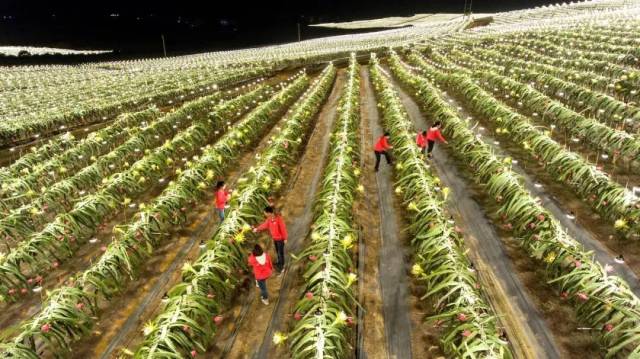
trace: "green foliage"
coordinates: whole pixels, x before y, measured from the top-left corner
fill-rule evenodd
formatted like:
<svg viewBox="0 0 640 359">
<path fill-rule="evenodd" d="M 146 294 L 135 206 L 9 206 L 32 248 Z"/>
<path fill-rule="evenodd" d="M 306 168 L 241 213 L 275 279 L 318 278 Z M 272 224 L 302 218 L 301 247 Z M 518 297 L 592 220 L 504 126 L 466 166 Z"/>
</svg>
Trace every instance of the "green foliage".
<svg viewBox="0 0 640 359">
<path fill-rule="evenodd" d="M 358 134 L 359 114 L 359 68 L 355 56 L 351 56 L 344 91 L 338 105 L 337 118 L 330 140 L 328 157 L 315 205 L 315 218 L 312 226 L 311 243 L 299 254 L 300 260 L 306 262 L 303 276 L 305 281 L 303 294 L 295 306 L 295 313 L 296 322 L 289 336 L 291 357 L 296 358 L 339 358 L 348 356 L 349 350 L 350 327 L 353 323 L 353 313 L 356 302 L 353 291 L 353 285 L 357 279 L 356 274 L 351 272 L 354 267 L 351 251 L 358 239 L 353 222 L 353 206 L 357 191 L 360 171 L 358 166 L 359 152 Z M 313 293 L 312 298 L 306 297 L 307 293 Z"/>
</svg>

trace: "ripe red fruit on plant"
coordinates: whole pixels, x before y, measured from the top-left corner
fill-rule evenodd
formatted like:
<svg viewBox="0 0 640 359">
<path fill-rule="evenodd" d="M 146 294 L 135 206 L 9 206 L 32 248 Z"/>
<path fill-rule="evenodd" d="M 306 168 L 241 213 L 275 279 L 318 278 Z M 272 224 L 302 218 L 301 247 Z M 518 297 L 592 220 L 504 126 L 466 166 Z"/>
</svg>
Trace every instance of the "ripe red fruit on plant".
<svg viewBox="0 0 640 359">
<path fill-rule="evenodd" d="M 350 326 L 354 324 L 354 322 L 353 317 L 349 316 L 348 316 L 346 320 L 347 324 Z"/>
<path fill-rule="evenodd" d="M 82 310 L 84 307 L 84 303 L 78 303 L 77 302 L 76 307 L 78 310 Z"/>
<path fill-rule="evenodd" d="M 575 263 L 574 264 L 576 268 L 580 268 L 581 266 L 581 261 L 577 260 L 573 262 Z"/>
<path fill-rule="evenodd" d="M 305 295 L 306 298 L 308 299 L 312 299 L 314 296 L 315 295 L 311 292 L 307 292 Z"/>
<path fill-rule="evenodd" d="M 197 353 L 197 352 L 196 350 L 192 350 L 190 353 L 190 354 L 192 357 L 196 357 Z"/>
<path fill-rule="evenodd" d="M 213 319 L 215 323 L 215 324 L 219 325 L 223 320 L 223 316 L 222 315 L 218 315 L 213 318 Z"/>
<path fill-rule="evenodd" d="M 53 268 L 57 268 L 59 266 L 59 262 L 55 261 L 52 263 Z"/>
<path fill-rule="evenodd" d="M 539 214 L 537 217 L 539 221 L 544 221 L 546 218 L 544 214 Z"/>
<path fill-rule="evenodd" d="M 46 333 L 50 332 L 51 328 L 51 325 L 47 323 L 46 323 L 41 326 L 41 331 L 45 333 Z"/>
<path fill-rule="evenodd" d="M 613 329 L 613 325 L 609 323 L 608 323 L 604 325 L 603 329 L 607 332 L 611 332 Z"/>
<path fill-rule="evenodd" d="M 309 259 L 313 262 L 317 260 L 317 257 L 315 255 L 311 255 L 310 257 L 309 255 Z"/>
<path fill-rule="evenodd" d="M 457 315 L 457 319 L 462 322 L 466 321 L 467 319 L 466 315 L 464 313 L 460 313 Z"/>
<path fill-rule="evenodd" d="M 12 288 L 8 290 L 8 294 L 10 295 L 14 295 L 16 292 L 17 291 L 13 288 Z"/>
<path fill-rule="evenodd" d="M 581 301 L 586 301 L 588 300 L 588 296 L 584 293 L 578 293 L 577 296 Z"/>
<path fill-rule="evenodd" d="M 21 294 L 27 294 L 28 291 L 27 288 L 21 288 Z"/>
<path fill-rule="evenodd" d="M 189 326 L 185 325 L 184 326 L 183 324 L 182 329 L 184 332 L 189 332 L 190 328 Z"/>
<path fill-rule="evenodd" d="M 302 314 L 300 312 L 296 312 L 294 315 L 294 319 L 298 321 L 302 319 Z"/>
<path fill-rule="evenodd" d="M 462 336 L 464 337 L 468 337 L 471 336 L 472 332 L 471 334 L 471 331 L 467 330 L 465 330 L 462 332 Z"/>
</svg>

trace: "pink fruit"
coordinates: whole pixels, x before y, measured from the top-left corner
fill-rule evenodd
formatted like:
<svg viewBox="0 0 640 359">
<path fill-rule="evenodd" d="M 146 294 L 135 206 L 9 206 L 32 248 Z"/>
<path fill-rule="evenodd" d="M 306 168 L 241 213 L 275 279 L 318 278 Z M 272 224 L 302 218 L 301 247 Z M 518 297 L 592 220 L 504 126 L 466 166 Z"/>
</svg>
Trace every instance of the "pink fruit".
<svg viewBox="0 0 640 359">
<path fill-rule="evenodd" d="M 310 257 L 309 255 L 309 260 L 311 260 L 313 262 L 317 260 L 317 257 L 315 255 L 311 255 Z"/>
<path fill-rule="evenodd" d="M 296 312 L 295 314 L 294 312 L 294 319 L 298 321 L 302 319 L 302 314 L 300 312 Z"/>
<path fill-rule="evenodd" d="M 458 233 L 462 233 L 462 229 L 460 227 L 456 226 L 454 227 L 454 231 Z"/>
<path fill-rule="evenodd" d="M 608 323 L 604 325 L 603 329 L 607 332 L 611 332 L 613 329 L 614 328 L 612 324 Z"/>
<path fill-rule="evenodd" d="M 575 263 L 574 264 L 576 268 L 580 268 L 581 266 L 581 261 L 577 260 L 573 262 Z"/>
<path fill-rule="evenodd" d="M 32 284 L 34 280 L 32 279 L 34 278 L 29 278 L 27 281 L 28 284 Z"/>
<path fill-rule="evenodd" d="M 536 234 L 532 236 L 532 239 L 536 241 L 540 240 L 540 236 L 537 234 Z"/>
<path fill-rule="evenodd" d="M 467 319 L 466 315 L 464 313 L 460 313 L 457 315 L 457 319 L 462 322 L 466 321 Z"/>
<path fill-rule="evenodd" d="M 54 268 L 58 268 L 59 267 L 59 263 L 58 261 L 54 261 L 52 264 L 53 269 Z"/>
<path fill-rule="evenodd" d="M 12 288 L 8 290 L 8 294 L 10 295 L 14 295 L 16 292 L 17 291 L 13 288 Z"/>
<path fill-rule="evenodd" d="M 350 326 L 354 324 L 354 322 L 353 317 L 349 316 L 348 316 L 346 320 L 347 324 Z"/>
<path fill-rule="evenodd" d="M 215 324 L 219 325 L 223 320 L 224 319 L 222 315 L 218 315 L 213 318 L 213 319 L 215 323 Z"/>
<path fill-rule="evenodd" d="M 197 352 L 196 350 L 192 350 L 190 353 L 190 354 L 192 357 L 196 357 L 197 353 Z"/>
<path fill-rule="evenodd" d="M 310 300 L 311 299 L 315 296 L 314 295 L 312 292 L 307 292 L 305 295 L 306 298 Z"/>
<path fill-rule="evenodd" d="M 28 293 L 28 292 L 27 288 L 21 288 L 20 292 L 22 293 L 20 294 L 24 294 L 23 295 Z"/>
<path fill-rule="evenodd" d="M 183 324 L 182 329 L 184 332 L 188 332 L 190 331 L 190 327 L 186 325 L 184 325 Z"/>
<path fill-rule="evenodd" d="M 76 307 L 78 310 L 82 310 L 84 307 L 84 303 L 78 303 L 77 302 Z"/>
<path fill-rule="evenodd" d="M 464 337 L 468 337 L 471 336 L 472 332 L 471 334 L 471 331 L 467 330 L 465 330 L 462 332 L 462 336 Z"/>
<path fill-rule="evenodd" d="M 216 296 L 212 293 L 210 291 L 207 295 L 207 298 L 211 299 L 215 297 Z"/>
<path fill-rule="evenodd" d="M 100 247 L 100 249 L 103 253 L 104 252 L 107 250 L 107 246 L 104 245 Z"/>
<path fill-rule="evenodd" d="M 544 214 L 539 214 L 537 217 L 540 222 L 541 220 L 541 222 L 545 220 L 546 218 Z"/>
<path fill-rule="evenodd" d="M 46 333 L 50 332 L 51 328 L 51 325 L 47 323 L 46 323 L 41 326 L 41 331 L 45 333 Z"/>
<path fill-rule="evenodd" d="M 584 293 L 578 293 L 577 296 L 581 301 L 586 301 L 588 300 L 588 296 Z"/>
</svg>

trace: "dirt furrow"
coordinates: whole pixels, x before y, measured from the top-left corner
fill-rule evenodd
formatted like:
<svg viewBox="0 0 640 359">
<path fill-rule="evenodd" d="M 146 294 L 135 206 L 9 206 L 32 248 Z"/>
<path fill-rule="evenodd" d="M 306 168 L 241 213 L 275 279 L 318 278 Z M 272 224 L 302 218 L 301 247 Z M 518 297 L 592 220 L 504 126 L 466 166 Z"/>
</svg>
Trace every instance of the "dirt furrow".
<svg viewBox="0 0 640 359">
<path fill-rule="evenodd" d="M 356 221 L 362 228 L 361 239 L 358 252 L 359 258 L 359 303 L 365 309 L 358 312 L 358 329 L 362 336 L 362 341 L 357 348 L 358 358 L 380 359 L 387 358 L 387 354 L 385 334 L 385 326 L 382 307 L 382 297 L 379 279 L 379 272 L 380 250 L 382 240 L 380 230 L 380 217 L 370 214 L 379 212 L 379 204 L 377 194 L 376 176 L 374 170 L 374 159 L 372 151 L 374 145 L 369 116 L 377 116 L 375 100 L 366 96 L 366 88 L 370 85 L 364 80 L 368 74 L 365 67 L 360 68 L 361 77 L 360 85 L 361 107 L 360 141 L 362 166 L 361 183 L 365 189 L 363 196 L 356 202 L 354 217 Z"/>
<path fill-rule="evenodd" d="M 470 196 L 475 190 L 466 184 L 456 165 L 445 151 L 441 151 L 436 147 L 431 165 L 435 167 L 439 177 L 444 185 L 450 188 L 452 194 L 447 202 L 450 213 L 456 218 L 456 223 L 465 231 L 465 243 L 472 250 L 469 254 L 473 261 L 485 288 L 489 293 L 488 298 L 498 314 L 518 358 L 557 358 L 561 356 L 553 334 L 547 326 L 542 315 L 529 296 L 522 281 L 517 277 L 515 269 L 506 254 L 497 232 L 485 216 L 481 206 Z M 429 123 L 422 114 L 419 107 L 411 97 L 393 80 L 404 106 L 416 129 L 428 128 Z"/>
<path fill-rule="evenodd" d="M 410 263 L 402 229 L 404 225 L 401 218 L 401 213 L 394 198 L 393 169 L 383 160 L 376 175 L 376 181 L 378 193 L 380 224 L 381 241 L 379 271 L 386 342 L 389 358 L 412 358 L 412 325 L 410 313 L 409 287 L 407 283 L 407 277 Z M 362 82 L 366 83 L 365 88 L 363 102 L 371 131 L 371 140 L 375 141 L 383 132 L 377 110 L 372 84 L 369 78 L 368 70 L 363 72 Z"/>
<path fill-rule="evenodd" d="M 271 303 L 266 307 L 257 298 L 257 290 L 253 284 L 253 280 L 249 280 L 249 285 L 238 294 L 238 299 L 230 311 L 232 317 L 226 319 L 232 322 L 218 334 L 218 339 L 210 353 L 214 357 L 235 358 L 274 358 L 287 356 L 287 346 L 277 347 L 272 346 L 272 335 L 277 331 L 287 331 L 288 322 L 292 319 L 291 313 L 296 300 L 300 294 L 302 265 L 293 261 L 289 254 L 296 253 L 302 249 L 313 219 L 313 210 L 314 196 L 322 173 L 323 165 L 328 148 L 330 132 L 334 121 L 337 105 L 345 78 L 345 71 L 339 71 L 331 93 L 327 101 L 321 109 L 314 129 L 307 142 L 306 148 L 287 191 L 276 203 L 276 207 L 280 210 L 286 222 L 289 234 L 289 239 L 285 249 L 287 258 L 284 275 L 271 277 L 267 282 Z M 259 241 L 272 252 L 272 241 L 265 236 Z"/>
</svg>

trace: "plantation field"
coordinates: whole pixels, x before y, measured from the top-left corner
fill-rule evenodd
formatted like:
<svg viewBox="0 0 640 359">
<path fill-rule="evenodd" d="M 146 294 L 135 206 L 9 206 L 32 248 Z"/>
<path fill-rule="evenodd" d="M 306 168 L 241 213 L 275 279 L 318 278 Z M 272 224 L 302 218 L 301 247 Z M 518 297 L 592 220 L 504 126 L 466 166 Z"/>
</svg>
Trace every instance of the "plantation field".
<svg viewBox="0 0 640 359">
<path fill-rule="evenodd" d="M 434 25 L 312 40 L 262 48 L 158 59 L 65 66 L 0 68 L 0 358 L 640 358 L 640 104 L 640 52 L 637 47 L 640 5 L 610 0 L 492 14 L 494 23 L 465 30 L 459 19 Z M 257 242 L 276 260 L 270 235 L 250 230 L 263 221 L 265 206 L 273 204 L 283 216 L 289 233 L 285 271 L 268 279 L 269 305 L 262 304 L 247 257 Z M 416 146 L 416 134 L 439 121 L 447 143 L 437 143 L 430 159 Z M 215 184 L 223 179 L 233 191 L 222 222 L 215 211 Z M 375 172 L 374 144 L 388 131 L 393 164 L 383 161 Z"/>
</svg>

